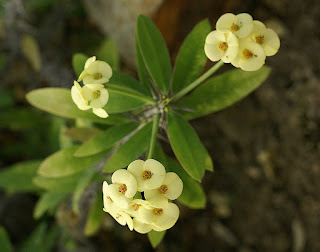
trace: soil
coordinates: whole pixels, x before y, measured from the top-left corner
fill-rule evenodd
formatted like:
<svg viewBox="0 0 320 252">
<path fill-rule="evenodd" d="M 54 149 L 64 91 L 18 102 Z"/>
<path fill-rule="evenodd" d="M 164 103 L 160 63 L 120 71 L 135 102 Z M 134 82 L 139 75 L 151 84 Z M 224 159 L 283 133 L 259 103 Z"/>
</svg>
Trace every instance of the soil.
<svg viewBox="0 0 320 252">
<path fill-rule="evenodd" d="M 266 64 L 272 68 L 271 74 L 262 86 L 242 101 L 222 111 L 191 122 L 213 158 L 216 170 L 212 173 L 207 173 L 203 182 L 208 199 L 207 207 L 202 210 L 193 210 L 180 205 L 181 216 L 174 228 L 168 230 L 164 240 L 156 250 L 161 251 L 237 251 L 241 252 L 266 251 L 280 252 L 284 251 L 301 252 L 305 251 L 314 252 L 320 251 L 320 154 L 320 35 L 319 31 L 320 15 L 320 2 L 311 0 L 253 1 L 238 1 L 232 0 L 216 1 L 166 0 L 154 17 L 154 19 L 167 41 L 174 59 L 183 39 L 198 21 L 208 17 L 213 25 L 222 14 L 228 12 L 237 13 L 246 12 L 279 32 L 281 41 L 281 47 L 277 55 L 268 58 Z M 71 20 L 64 16 L 55 28 L 62 32 L 57 43 L 45 41 L 43 30 L 50 27 L 34 23 L 35 29 L 42 29 L 39 37 L 41 47 L 51 46 L 51 53 L 45 53 L 45 60 L 51 67 L 46 68 L 49 73 L 57 71 L 64 83 L 72 83 L 70 60 L 72 53 L 62 46 L 72 46 L 82 24 L 92 28 L 93 33 L 99 33 L 90 21 Z M 146 236 L 140 235 L 113 223 L 110 217 L 106 217 L 105 228 L 95 236 L 83 242 L 78 251 L 147 251 L 152 249 Z M 19 227 L 12 224 L 0 222 L 8 228 L 11 235 L 18 234 Z M 37 86 L 54 84 L 56 82 L 42 76 Z M 9 201 L 7 196 L 0 196 L 1 205 Z M 34 196 L 30 196 L 27 205 L 34 204 Z M 0 211 L 1 219 L 10 209 L 2 207 L 8 211 Z M 15 235 L 17 242 L 23 236 Z M 7 83 L 14 77 L 8 76 Z M 54 21 L 54 10 L 51 14 Z"/>
</svg>

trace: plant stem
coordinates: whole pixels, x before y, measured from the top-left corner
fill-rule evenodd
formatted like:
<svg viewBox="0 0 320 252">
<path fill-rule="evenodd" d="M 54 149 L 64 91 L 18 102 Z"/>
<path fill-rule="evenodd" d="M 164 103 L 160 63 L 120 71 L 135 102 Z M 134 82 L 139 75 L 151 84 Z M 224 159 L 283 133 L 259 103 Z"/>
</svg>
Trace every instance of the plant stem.
<svg viewBox="0 0 320 252">
<path fill-rule="evenodd" d="M 158 130 L 159 128 L 160 115 L 159 113 L 154 116 L 153 121 L 151 137 L 148 153 L 147 158 L 148 159 L 152 158 L 156 142 Z"/>
<path fill-rule="evenodd" d="M 221 67 L 224 63 L 224 62 L 220 60 L 219 62 L 218 62 L 206 72 L 197 79 L 187 86 L 171 97 L 170 100 L 172 102 L 177 100 L 188 93 L 195 88 L 205 80 L 209 77 Z"/>
</svg>

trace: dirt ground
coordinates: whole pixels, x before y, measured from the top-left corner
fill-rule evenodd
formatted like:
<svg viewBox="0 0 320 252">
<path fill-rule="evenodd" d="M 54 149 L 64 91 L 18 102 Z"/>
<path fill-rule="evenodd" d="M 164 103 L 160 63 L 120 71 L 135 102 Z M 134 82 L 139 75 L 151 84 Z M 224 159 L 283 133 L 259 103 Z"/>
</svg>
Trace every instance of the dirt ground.
<svg viewBox="0 0 320 252">
<path fill-rule="evenodd" d="M 271 75 L 261 87 L 244 100 L 223 111 L 192 121 L 193 125 L 211 154 L 215 165 L 215 173 L 207 173 L 203 182 L 208 198 L 207 208 L 200 210 L 191 210 L 180 205 L 181 216 L 175 227 L 168 231 L 164 240 L 156 250 L 161 251 L 195 251 L 240 252 L 269 251 L 316 252 L 320 250 L 320 158 L 320 2 L 315 0 L 243 1 L 228 0 L 224 1 L 213 1 L 207 0 L 197 1 L 167 0 L 153 17 L 167 41 L 172 55 L 176 55 L 183 39 L 196 23 L 206 17 L 214 24 L 220 15 L 226 12 L 240 13 L 245 12 L 250 13 L 254 18 L 262 21 L 280 33 L 281 47 L 277 55 L 268 58 L 266 64 L 272 68 Z M 28 89 L 55 83 L 72 83 L 73 78 L 70 61 L 73 50 L 66 48 L 74 45 L 81 26 L 86 24 L 95 34 L 100 32 L 91 21 L 71 20 L 63 13 L 55 27 L 56 37 L 48 29 L 58 16 L 60 8 L 56 7 L 51 13 L 51 18 L 46 24 L 38 25 L 36 16 L 32 21 L 35 29 L 39 29 L 40 44 L 42 48 L 50 47 L 43 57 L 48 64 L 32 87 L 28 76 Z M 114 223 L 106 216 L 105 228 L 92 238 L 82 241 L 79 251 L 145 251 L 152 250 L 146 237 L 132 232 Z M 5 216 L 17 198 L 23 198 L 28 210 L 25 214 L 26 232 L 30 232 L 34 223 L 30 218 L 35 198 L 31 195 L 6 196 L 0 195 L 1 204 L 0 219 L 7 226 L 18 242 L 24 236 Z M 5 86 L 18 82 L 20 77 L 12 76 L 15 65 L 26 67 L 22 61 L 13 62 L 7 73 Z M 23 212 L 16 213 L 8 216 L 14 218 Z M 55 71 L 58 81 L 51 76 Z"/>
</svg>

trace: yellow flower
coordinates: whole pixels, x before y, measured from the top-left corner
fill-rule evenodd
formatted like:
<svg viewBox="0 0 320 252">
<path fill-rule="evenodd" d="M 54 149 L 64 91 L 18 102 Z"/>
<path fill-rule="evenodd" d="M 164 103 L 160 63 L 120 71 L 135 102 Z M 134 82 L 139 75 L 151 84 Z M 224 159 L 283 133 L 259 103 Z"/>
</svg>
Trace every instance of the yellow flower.
<svg viewBox="0 0 320 252">
<path fill-rule="evenodd" d="M 230 63 L 237 55 L 239 46 L 237 37 L 232 33 L 228 31 L 229 32 L 220 32 L 215 30 L 215 31 L 210 32 L 207 36 L 205 41 L 205 45 L 204 49 L 207 56 L 211 61 L 217 61 L 221 59 L 222 61 L 226 63 Z"/>
<path fill-rule="evenodd" d="M 255 71 L 261 68 L 265 63 L 266 56 L 265 55 L 264 51 L 260 45 L 251 41 L 251 40 L 247 38 L 245 39 L 240 39 L 239 42 L 239 51 L 237 56 L 231 63 L 234 67 L 239 67 L 243 70 L 248 71 Z"/>
<path fill-rule="evenodd" d="M 145 190 L 146 189 L 154 189 L 158 187 L 163 183 L 165 176 L 166 172 L 164 166 L 159 162 L 153 159 L 149 159 L 145 161 L 141 160 L 136 160 L 129 164 L 128 168 L 128 171 L 132 173 L 136 179 L 138 184 L 138 188 L 137 190 L 141 192 Z"/>
<path fill-rule="evenodd" d="M 107 112 L 102 108 L 107 104 L 109 98 L 109 94 L 102 84 L 88 84 L 81 88 L 81 87 L 78 82 L 74 81 L 74 85 L 71 89 L 71 95 L 73 100 L 77 106 L 80 110 L 87 110 L 92 108 L 93 112 L 93 113 L 102 118 L 104 118 L 108 117 L 108 116 Z"/>
<path fill-rule="evenodd" d="M 95 60 L 95 56 L 90 58 L 89 58 L 85 64 L 85 68 L 78 78 L 78 81 L 84 80 L 83 81 L 84 84 L 102 84 L 108 82 L 112 75 L 112 70 L 109 64 L 103 61 L 101 61 Z"/>
<path fill-rule="evenodd" d="M 251 40 L 256 43 L 262 46 L 266 56 L 271 56 L 275 55 L 278 51 L 280 47 L 280 40 L 276 32 L 271 29 L 266 27 L 262 22 L 255 20 L 253 22 L 253 29 L 251 34 L 250 35 Z"/>
<path fill-rule="evenodd" d="M 178 198 L 181 194 L 183 190 L 183 183 L 182 181 L 176 173 L 170 172 L 168 173 L 167 173 L 163 182 L 162 185 L 155 189 L 150 190 L 146 189 L 144 192 L 145 199 L 153 206 L 156 207 L 162 207 L 167 205 L 168 203 L 168 199 L 170 200 L 174 200 Z"/>
<path fill-rule="evenodd" d="M 253 28 L 253 21 L 252 16 L 246 13 L 242 13 L 237 15 L 235 15 L 231 13 L 226 13 L 219 18 L 216 24 L 216 29 L 221 32 L 226 32 L 230 31 L 234 34 L 239 38 L 244 38 L 248 36 L 251 32 Z"/>
<path fill-rule="evenodd" d="M 158 231 L 163 231 L 167 229 L 170 229 L 175 224 L 178 219 L 179 215 L 179 208 L 173 203 L 168 203 L 167 206 L 160 208 L 149 208 L 143 207 L 140 212 L 140 216 L 139 221 L 143 223 L 145 223 L 151 225 L 153 230 Z"/>
</svg>

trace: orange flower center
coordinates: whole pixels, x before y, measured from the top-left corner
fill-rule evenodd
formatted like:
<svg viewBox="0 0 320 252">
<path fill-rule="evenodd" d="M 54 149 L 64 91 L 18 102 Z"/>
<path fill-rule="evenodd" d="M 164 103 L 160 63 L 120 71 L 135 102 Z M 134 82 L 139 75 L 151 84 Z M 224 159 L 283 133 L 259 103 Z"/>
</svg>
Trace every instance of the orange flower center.
<svg viewBox="0 0 320 252">
<path fill-rule="evenodd" d="M 226 51 L 228 48 L 228 44 L 225 42 L 220 42 L 218 46 L 219 49 L 223 51 Z"/>
<path fill-rule="evenodd" d="M 144 171 L 142 174 L 142 176 L 143 180 L 147 180 L 151 178 L 152 177 L 152 173 L 149 171 Z"/>
<path fill-rule="evenodd" d="M 158 188 L 158 192 L 162 194 L 165 194 L 167 192 L 168 188 L 166 185 L 162 185 Z"/>
<path fill-rule="evenodd" d="M 233 23 L 230 28 L 232 28 L 230 29 L 234 32 L 239 30 L 240 29 L 239 25 Z"/>
<path fill-rule="evenodd" d="M 159 208 L 155 208 L 153 211 L 154 215 L 155 215 L 159 216 L 163 214 L 163 209 Z"/>
<path fill-rule="evenodd" d="M 132 208 L 136 211 L 140 208 L 141 204 L 137 204 L 135 202 L 132 206 Z"/>
<path fill-rule="evenodd" d="M 253 58 L 251 57 L 255 57 L 257 56 L 253 54 L 250 50 L 246 49 L 244 49 L 243 52 L 243 56 L 248 59 Z"/>
<path fill-rule="evenodd" d="M 127 186 L 124 184 L 122 185 L 120 185 L 119 188 L 119 192 L 123 194 L 125 194 L 127 190 Z"/>
<path fill-rule="evenodd" d="M 256 43 L 257 43 L 261 45 L 263 44 L 264 40 L 264 36 L 262 35 L 258 36 L 255 37 Z"/>
</svg>

